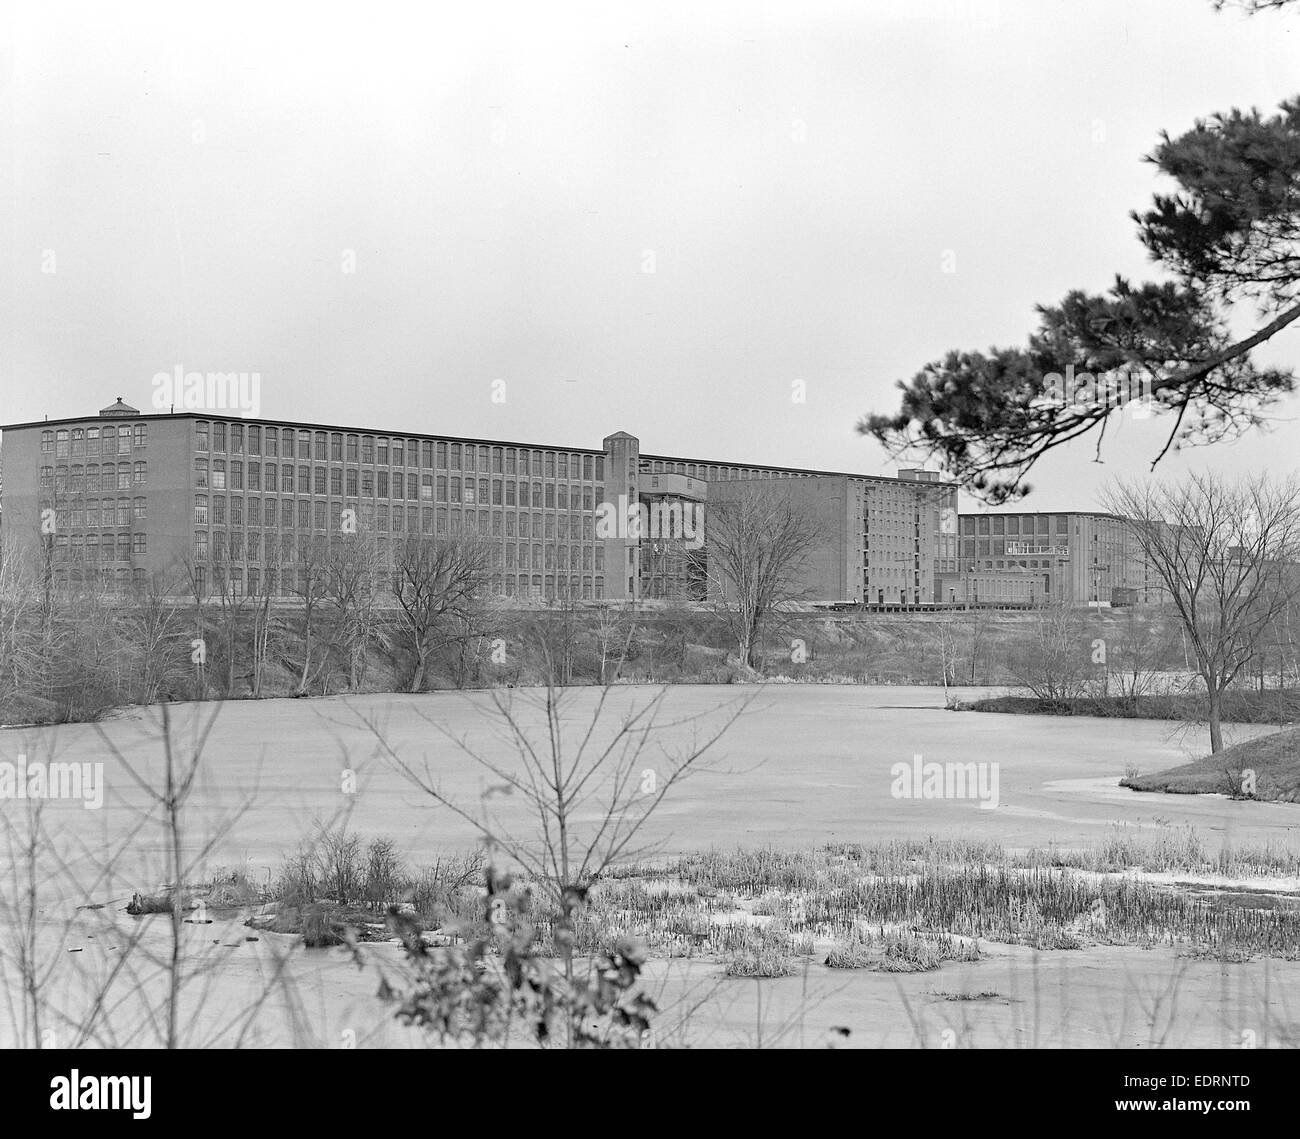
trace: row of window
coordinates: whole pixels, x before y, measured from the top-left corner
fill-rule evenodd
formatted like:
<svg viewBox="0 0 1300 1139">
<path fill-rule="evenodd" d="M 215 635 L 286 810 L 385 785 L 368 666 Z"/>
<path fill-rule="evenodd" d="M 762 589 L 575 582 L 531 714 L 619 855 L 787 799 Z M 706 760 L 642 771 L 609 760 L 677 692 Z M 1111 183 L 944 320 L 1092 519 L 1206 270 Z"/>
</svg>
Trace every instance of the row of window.
<svg viewBox="0 0 1300 1139">
<path fill-rule="evenodd" d="M 303 495 L 307 494 L 443 502 L 551 508 L 593 510 L 603 497 L 604 487 L 535 482 L 454 476 L 320 467 L 249 463 L 199 457 L 195 460 L 194 479 L 195 489 L 259 491 Z"/>
<path fill-rule="evenodd" d="M 55 532 L 62 533 L 70 530 L 122 527 L 147 519 L 147 500 L 143 497 L 77 501 L 69 505 L 58 507 L 55 512 Z"/>
<path fill-rule="evenodd" d="M 245 525 L 251 528 L 293 528 L 340 532 L 401 530 L 448 533 L 448 519 L 473 518 L 475 513 L 441 507 L 435 509 L 355 503 L 247 498 L 200 494 L 194 496 L 194 525 L 222 524 Z M 528 514 L 479 511 L 477 524 L 484 533 L 508 537 L 538 537 L 595 540 L 595 514 Z"/>
<path fill-rule="evenodd" d="M 1001 535 L 1006 534 L 1017 535 L 1048 534 L 1053 532 L 1050 522 L 1053 516 L 1041 514 L 1021 516 L 1017 515 L 967 516 L 961 518 L 961 531 L 963 535 Z M 1069 515 L 1056 515 L 1054 532 L 1059 535 L 1069 533 Z"/>
<path fill-rule="evenodd" d="M 112 464 L 75 464 L 70 467 L 63 465 L 57 467 L 41 466 L 39 473 L 39 484 L 41 492 L 63 494 L 99 493 L 105 491 L 127 489 L 131 487 L 143 487 L 147 485 L 147 464 L 143 461 Z"/>
<path fill-rule="evenodd" d="M 604 456 L 523 448 L 467 444 L 333 432 L 199 421 L 195 424 L 197 451 L 372 464 L 383 466 L 491 472 L 588 481 L 604 479 Z"/>
<path fill-rule="evenodd" d="M 129 426 L 97 426 L 82 428 L 43 430 L 40 437 L 40 449 L 42 454 L 52 454 L 57 458 L 91 457 L 130 454 L 134 448 L 144 448 L 147 444 L 147 424 L 142 423 Z"/>
<path fill-rule="evenodd" d="M 262 534 L 219 530 L 194 532 L 194 555 L 199 560 L 212 560 L 219 563 L 238 562 L 278 561 L 283 564 L 293 563 L 303 546 L 294 534 L 267 535 L 264 543 Z M 494 546 L 488 552 L 489 565 L 495 569 L 580 570 L 604 572 L 603 547 L 557 545 L 537 543 L 512 543 L 504 546 Z M 388 543 L 382 538 L 376 543 L 380 559 L 389 563 Z"/>
<path fill-rule="evenodd" d="M 59 534 L 55 536 L 54 549 L 56 557 L 88 560 L 103 559 L 124 560 L 147 553 L 146 535 L 139 532 L 100 535 L 93 533 L 84 535 L 74 534 Z"/>
</svg>

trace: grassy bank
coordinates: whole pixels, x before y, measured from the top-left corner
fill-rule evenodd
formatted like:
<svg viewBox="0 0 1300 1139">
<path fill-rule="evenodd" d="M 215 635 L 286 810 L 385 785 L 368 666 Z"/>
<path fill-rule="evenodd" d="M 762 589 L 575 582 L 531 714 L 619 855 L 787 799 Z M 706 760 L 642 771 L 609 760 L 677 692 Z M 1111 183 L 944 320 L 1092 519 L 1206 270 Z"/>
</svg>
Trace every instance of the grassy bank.
<svg viewBox="0 0 1300 1139">
<path fill-rule="evenodd" d="M 1122 779 L 1122 785 L 1137 791 L 1183 794 L 1223 793 L 1234 797 L 1275 801 L 1300 802 L 1300 729 L 1293 728 L 1236 744 L 1215 755 L 1152 774 L 1139 774 Z"/>
<path fill-rule="evenodd" d="M 1208 714 L 1204 695 L 1171 693 L 1103 697 L 1084 696 L 1068 699 L 1047 699 L 1030 696 L 1008 695 L 986 698 L 959 704 L 960 710 L 1028 715 L 1085 716 L 1172 720 L 1188 722 L 1203 722 Z M 1226 692 L 1223 699 L 1222 720 L 1231 723 L 1293 723 L 1300 718 L 1300 689 L 1272 689 L 1261 692 L 1256 689 L 1240 689 Z"/>
</svg>

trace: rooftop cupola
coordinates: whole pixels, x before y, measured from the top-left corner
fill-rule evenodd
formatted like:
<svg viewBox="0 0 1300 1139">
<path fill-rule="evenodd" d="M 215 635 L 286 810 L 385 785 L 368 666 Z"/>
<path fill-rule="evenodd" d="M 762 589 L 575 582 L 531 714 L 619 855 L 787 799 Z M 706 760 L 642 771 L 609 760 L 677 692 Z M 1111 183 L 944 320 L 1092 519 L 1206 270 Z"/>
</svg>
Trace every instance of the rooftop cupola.
<svg viewBox="0 0 1300 1139">
<path fill-rule="evenodd" d="M 137 416 L 141 414 L 139 410 L 124 403 L 121 396 L 118 396 L 113 404 L 100 410 L 99 416 L 104 418 L 115 417 Z"/>
</svg>

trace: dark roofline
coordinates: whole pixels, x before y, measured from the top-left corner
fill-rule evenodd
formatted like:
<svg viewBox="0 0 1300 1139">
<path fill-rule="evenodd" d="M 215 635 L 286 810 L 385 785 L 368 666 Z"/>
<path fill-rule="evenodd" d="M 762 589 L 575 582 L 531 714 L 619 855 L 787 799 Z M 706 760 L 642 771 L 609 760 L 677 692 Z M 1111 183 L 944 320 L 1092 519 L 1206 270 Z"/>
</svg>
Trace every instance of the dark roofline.
<svg viewBox="0 0 1300 1139">
<path fill-rule="evenodd" d="M 892 475 L 868 474 L 817 469 L 787 467 L 749 461 L 742 462 L 657 455 L 643 453 L 638 457 L 643 461 L 679 462 L 707 466 L 746 467 L 758 470 L 782 471 L 795 474 L 826 477 L 840 477 L 887 482 L 892 485 L 942 487 L 958 489 L 958 484 L 946 482 L 902 479 Z M 735 480 L 722 480 L 729 482 L 757 480 Z"/>
<path fill-rule="evenodd" d="M 574 452 L 582 454 L 605 455 L 603 448 L 589 448 L 541 443 L 456 436 L 415 431 L 399 431 L 261 417 L 256 418 L 188 410 L 178 410 L 174 412 L 145 412 L 129 417 L 106 417 L 111 421 L 129 418 L 132 423 L 157 420 L 189 419 L 238 423 L 407 438 L 412 437 L 459 443 Z M 640 460 L 691 463 L 708 466 L 748 467 L 753 469 L 779 471 L 805 475 L 841 477 L 879 481 L 906 486 L 957 487 L 955 483 L 932 482 L 900 479 L 895 476 L 786 467 L 752 462 L 738 462 L 642 454 Z M 101 417 L 97 414 L 0 425 L 0 431 L 55 427 L 82 423 L 98 425 Z"/>
<path fill-rule="evenodd" d="M 186 410 L 171 412 L 152 412 L 126 417 L 104 417 L 111 421 L 121 418 L 135 422 L 156 420 L 160 421 L 187 418 L 194 420 L 304 429 L 405 438 L 415 437 L 439 441 L 562 451 L 603 455 L 604 449 L 504 440 L 464 437 L 415 431 L 402 431 L 291 420 L 271 417 L 252 417 Z M 34 428 L 46 428 L 72 424 L 100 425 L 101 415 L 91 415 L 0 425 L 0 431 Z"/>
</svg>

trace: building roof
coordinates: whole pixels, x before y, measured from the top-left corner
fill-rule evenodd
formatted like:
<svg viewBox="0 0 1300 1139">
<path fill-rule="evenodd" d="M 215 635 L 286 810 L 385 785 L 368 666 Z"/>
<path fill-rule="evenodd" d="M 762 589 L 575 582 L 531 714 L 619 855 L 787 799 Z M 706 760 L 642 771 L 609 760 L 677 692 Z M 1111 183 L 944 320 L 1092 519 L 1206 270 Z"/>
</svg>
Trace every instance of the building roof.
<svg viewBox="0 0 1300 1139">
<path fill-rule="evenodd" d="M 133 415 L 145 421 L 184 418 L 232 423 L 250 423 L 265 426 L 396 437 L 416 437 L 456 443 L 574 452 L 582 454 L 604 455 L 603 449 L 551 444 L 539 442 L 465 437 L 409 430 L 388 430 L 356 426 L 296 421 L 271 417 L 249 417 L 205 411 L 177 410 L 170 412 L 142 413 L 119 400 L 99 413 L 101 417 L 109 417 L 113 408 L 121 408 L 115 415 Z M 844 477 L 886 482 L 903 487 L 916 486 L 917 482 L 886 475 L 787 467 L 752 461 L 737 461 L 652 455 L 641 451 L 639 461 L 658 461 L 779 471 L 803 475 Z M 85 422 L 87 415 L 0 425 L 0 432 L 34 428 L 49 428 Z M 957 486 L 952 483 L 924 483 L 928 487 Z M 617 432 L 620 437 L 627 433 Z"/>
</svg>

